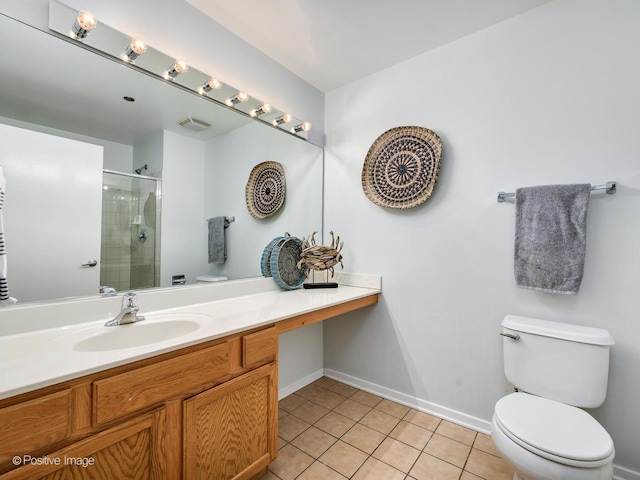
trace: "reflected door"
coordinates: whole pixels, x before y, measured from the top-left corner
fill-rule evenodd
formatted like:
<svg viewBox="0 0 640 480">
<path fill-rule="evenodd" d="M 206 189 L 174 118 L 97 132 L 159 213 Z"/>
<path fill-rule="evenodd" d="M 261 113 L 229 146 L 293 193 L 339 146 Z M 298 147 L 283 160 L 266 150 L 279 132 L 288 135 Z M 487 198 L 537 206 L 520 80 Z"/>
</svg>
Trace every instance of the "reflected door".
<svg viewBox="0 0 640 480">
<path fill-rule="evenodd" d="M 0 124 L 0 158 L 7 181 L 4 212 L 9 292 L 19 303 L 82 295 L 95 295 L 99 293 L 101 194 L 103 147 L 15 127 Z"/>
</svg>

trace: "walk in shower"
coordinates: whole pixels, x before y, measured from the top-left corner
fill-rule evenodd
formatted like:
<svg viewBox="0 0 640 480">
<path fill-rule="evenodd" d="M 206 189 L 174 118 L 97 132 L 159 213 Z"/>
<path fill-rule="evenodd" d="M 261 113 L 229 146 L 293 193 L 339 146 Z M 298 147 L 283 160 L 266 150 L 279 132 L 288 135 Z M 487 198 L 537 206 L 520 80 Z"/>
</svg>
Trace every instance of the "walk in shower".
<svg viewBox="0 0 640 480">
<path fill-rule="evenodd" d="M 100 286 L 113 288 L 119 291 L 159 286 L 160 278 L 160 213 L 161 181 L 153 177 L 103 170 L 102 205 Z"/>
</svg>

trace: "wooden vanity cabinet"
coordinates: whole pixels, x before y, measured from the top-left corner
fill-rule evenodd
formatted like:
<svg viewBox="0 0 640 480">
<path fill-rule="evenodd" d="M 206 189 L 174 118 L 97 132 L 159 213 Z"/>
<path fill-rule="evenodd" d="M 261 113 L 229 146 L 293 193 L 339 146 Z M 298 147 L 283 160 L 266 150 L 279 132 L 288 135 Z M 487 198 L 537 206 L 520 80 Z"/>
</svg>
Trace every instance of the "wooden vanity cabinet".
<svg viewBox="0 0 640 480">
<path fill-rule="evenodd" d="M 143 480 L 207 478 L 245 480 L 257 478 L 277 455 L 277 329 L 271 325 L 126 365 L 17 397 L 0 401 L 0 480 L 70 479 Z M 33 460 L 24 462 L 29 454 Z"/>
<path fill-rule="evenodd" d="M 277 372 L 275 364 L 271 363 L 184 401 L 184 479 L 244 479 L 252 478 L 264 472 L 271 460 L 275 458 L 277 446 L 277 395 L 273 395 Z"/>
<path fill-rule="evenodd" d="M 185 479 L 254 480 L 260 477 L 277 454 L 278 413 L 277 390 L 278 335 L 298 328 L 377 303 L 378 293 L 365 297 L 302 314 L 268 325 L 110 369 L 0 401 L 0 480 L 74 479 L 135 480 Z M 25 455 L 30 455 L 35 461 L 24 463 Z"/>
</svg>

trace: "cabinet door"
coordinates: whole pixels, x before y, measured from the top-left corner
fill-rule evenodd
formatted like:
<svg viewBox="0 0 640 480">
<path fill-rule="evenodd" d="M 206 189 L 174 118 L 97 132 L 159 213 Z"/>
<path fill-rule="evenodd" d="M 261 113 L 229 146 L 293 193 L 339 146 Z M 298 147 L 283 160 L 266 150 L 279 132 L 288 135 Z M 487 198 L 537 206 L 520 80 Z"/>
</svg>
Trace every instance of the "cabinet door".
<svg viewBox="0 0 640 480">
<path fill-rule="evenodd" d="M 277 452 L 277 396 L 276 363 L 271 363 L 184 401 L 184 479 L 196 479 L 239 480 L 252 478 L 266 468 Z"/>
<path fill-rule="evenodd" d="M 164 437 L 165 413 L 163 409 L 152 413 L 97 434 L 63 449 L 31 460 L 28 456 L 18 457 L 24 465 L 1 476 L 0 480 L 64 480 L 68 479 L 141 480 L 157 480 L 166 478 Z"/>
</svg>

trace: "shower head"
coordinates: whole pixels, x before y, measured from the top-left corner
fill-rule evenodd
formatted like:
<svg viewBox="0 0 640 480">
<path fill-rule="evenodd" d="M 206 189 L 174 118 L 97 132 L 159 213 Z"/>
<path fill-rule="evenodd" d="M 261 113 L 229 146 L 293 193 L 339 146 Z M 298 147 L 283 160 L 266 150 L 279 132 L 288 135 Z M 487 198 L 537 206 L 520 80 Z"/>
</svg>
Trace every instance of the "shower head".
<svg viewBox="0 0 640 480">
<path fill-rule="evenodd" d="M 140 174 L 139 175 L 146 171 L 148 169 L 148 165 L 146 164 L 141 167 L 137 169 L 134 170 L 136 174 Z"/>
</svg>

